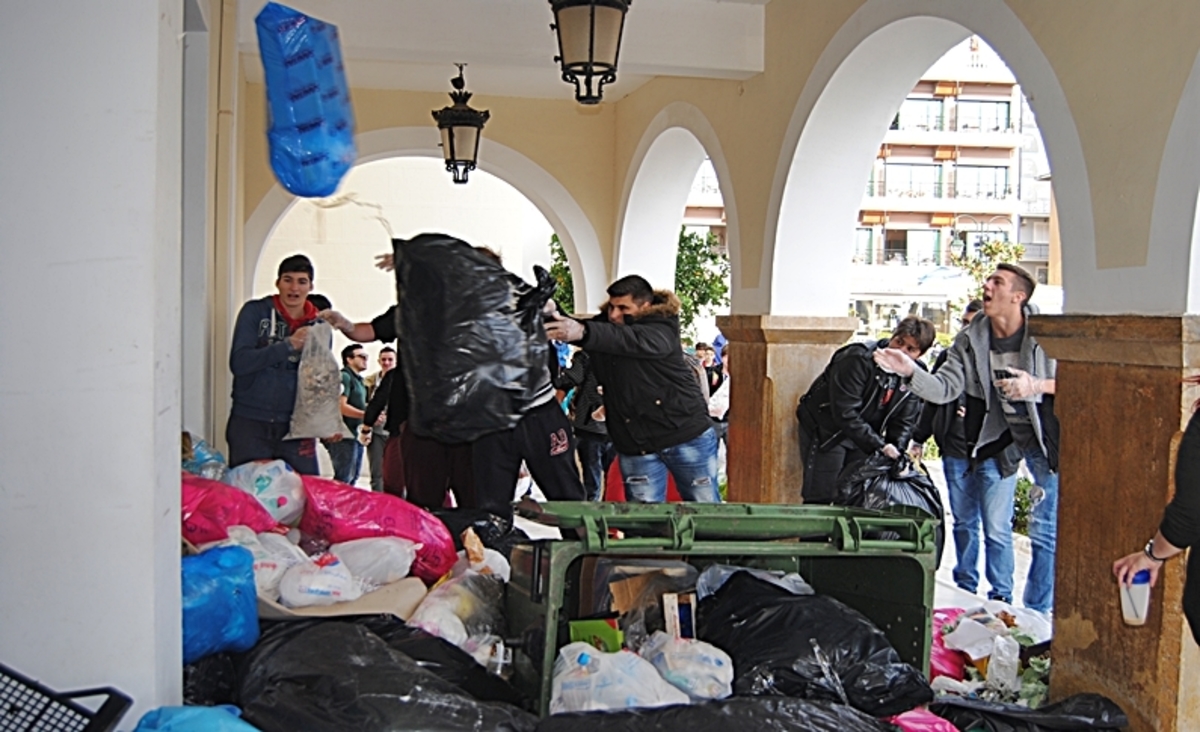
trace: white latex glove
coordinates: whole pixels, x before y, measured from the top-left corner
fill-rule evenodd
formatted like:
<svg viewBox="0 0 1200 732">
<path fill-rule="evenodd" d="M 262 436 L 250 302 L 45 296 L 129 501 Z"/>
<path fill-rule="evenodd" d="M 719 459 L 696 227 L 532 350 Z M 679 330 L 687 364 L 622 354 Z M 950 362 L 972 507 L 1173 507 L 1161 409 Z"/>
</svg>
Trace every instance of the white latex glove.
<svg viewBox="0 0 1200 732">
<path fill-rule="evenodd" d="M 360 425 L 357 438 L 359 443 L 364 446 L 368 446 L 372 439 L 372 428 L 366 424 Z"/>
<path fill-rule="evenodd" d="M 1018 369 L 1010 369 L 1013 378 L 997 380 L 997 385 L 1009 399 L 1020 400 L 1028 399 L 1042 392 L 1042 379 L 1037 379 L 1030 374 Z"/>
<path fill-rule="evenodd" d="M 348 335 L 354 330 L 354 323 L 340 313 L 334 310 L 325 310 L 318 313 L 318 318 L 328 323 L 336 329 L 347 335 Z"/>
<path fill-rule="evenodd" d="M 545 325 L 546 334 L 549 339 L 568 343 L 582 340 L 585 333 L 584 325 L 578 321 L 556 314 L 547 317 Z"/>
<path fill-rule="evenodd" d="M 904 378 L 912 375 L 915 369 L 915 362 L 905 353 L 898 349 L 885 348 L 887 349 L 877 349 L 874 353 L 873 357 L 876 364 L 885 371 L 897 374 Z"/>
<path fill-rule="evenodd" d="M 896 460 L 900 458 L 901 454 L 898 448 L 894 445 L 889 443 L 884 446 L 881 451 L 888 459 Z"/>
</svg>

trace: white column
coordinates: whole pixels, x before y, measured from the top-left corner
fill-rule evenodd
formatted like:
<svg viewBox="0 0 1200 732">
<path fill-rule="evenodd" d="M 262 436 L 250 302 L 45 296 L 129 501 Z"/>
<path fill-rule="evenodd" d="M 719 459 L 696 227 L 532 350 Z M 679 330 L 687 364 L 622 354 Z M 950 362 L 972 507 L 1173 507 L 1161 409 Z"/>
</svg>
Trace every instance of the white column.
<svg viewBox="0 0 1200 732">
<path fill-rule="evenodd" d="M 59 689 L 103 684 L 117 686 L 137 700 L 132 714 L 180 699 L 179 543 L 181 58 L 182 8 L 178 0 L 108 0 L 102 3 L 48 0 L 7 4 L 0 28 L 0 215 L 3 258 L 0 268 L 0 555 L 0 660 Z"/>
</svg>

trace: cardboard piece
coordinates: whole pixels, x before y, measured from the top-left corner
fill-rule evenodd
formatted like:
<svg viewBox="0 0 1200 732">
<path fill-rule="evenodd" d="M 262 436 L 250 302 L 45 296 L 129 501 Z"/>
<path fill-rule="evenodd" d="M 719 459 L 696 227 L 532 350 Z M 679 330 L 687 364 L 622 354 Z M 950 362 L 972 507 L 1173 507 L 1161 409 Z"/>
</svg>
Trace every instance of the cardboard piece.
<svg viewBox="0 0 1200 732">
<path fill-rule="evenodd" d="M 380 588 L 364 595 L 355 601 L 338 603 L 331 605 L 291 609 L 269 599 L 258 598 L 259 619 L 274 620 L 289 620 L 320 617 L 333 617 L 359 615 L 390 614 L 406 621 L 426 595 L 425 585 L 419 578 L 408 577 Z"/>
<path fill-rule="evenodd" d="M 623 615 L 635 609 L 638 605 L 638 600 L 646 586 L 662 574 L 656 571 L 651 571 L 609 583 L 609 587 L 613 597 L 612 610 Z"/>
</svg>

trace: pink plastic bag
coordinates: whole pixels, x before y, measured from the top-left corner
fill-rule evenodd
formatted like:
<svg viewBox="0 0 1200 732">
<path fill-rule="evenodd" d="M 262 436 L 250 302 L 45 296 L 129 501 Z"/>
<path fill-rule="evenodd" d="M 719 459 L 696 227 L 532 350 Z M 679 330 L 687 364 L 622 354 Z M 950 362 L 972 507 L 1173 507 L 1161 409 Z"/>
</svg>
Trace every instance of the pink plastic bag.
<svg viewBox="0 0 1200 732">
<path fill-rule="evenodd" d="M 930 658 L 930 680 L 942 676 L 961 681 L 965 676 L 965 665 L 969 659 L 963 652 L 945 647 L 943 640 L 943 627 L 952 623 L 966 611 L 961 608 L 942 608 L 935 609 L 932 618 L 932 642 Z"/>
<path fill-rule="evenodd" d="M 226 539 L 228 526 L 245 525 L 257 533 L 272 530 L 278 523 L 253 495 L 229 485 L 183 472 L 182 479 L 181 512 L 182 536 L 196 545 Z"/>
<path fill-rule="evenodd" d="M 303 533 L 333 544 L 369 537 L 395 536 L 421 545 L 412 568 L 412 574 L 429 583 L 434 582 L 451 569 L 458 558 L 450 531 L 441 520 L 427 511 L 395 496 L 358 489 L 336 481 L 312 476 L 302 476 L 307 498 L 300 527 Z"/>
<path fill-rule="evenodd" d="M 885 720 L 898 726 L 905 732 L 958 732 L 958 728 L 946 719 L 940 717 L 925 709 L 914 709 L 904 713 Z"/>
</svg>

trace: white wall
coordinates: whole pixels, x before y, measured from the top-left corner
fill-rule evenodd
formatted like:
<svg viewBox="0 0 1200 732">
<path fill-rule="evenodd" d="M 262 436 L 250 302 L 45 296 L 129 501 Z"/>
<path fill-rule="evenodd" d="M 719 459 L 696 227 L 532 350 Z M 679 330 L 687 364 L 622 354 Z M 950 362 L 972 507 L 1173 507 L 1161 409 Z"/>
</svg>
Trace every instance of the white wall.
<svg viewBox="0 0 1200 732">
<path fill-rule="evenodd" d="M 328 199 L 298 200 L 278 222 L 261 253 L 254 277 L 253 296 L 258 297 L 274 293 L 277 263 L 289 254 L 304 253 L 314 261 L 315 291 L 328 296 L 337 310 L 357 321 L 372 319 L 396 302 L 394 276 L 374 268 L 374 256 L 391 251 L 390 235 L 379 217 L 385 219 L 396 237 L 407 238 L 423 232 L 443 232 L 473 244 L 490 246 L 501 254 L 506 267 L 532 283 L 534 263 L 549 268 L 552 227 L 534 205 L 511 185 L 483 171 L 472 171 L 468 184 L 455 186 L 441 161 L 429 158 L 391 158 L 358 165 L 346 177 L 335 196 Z M 372 372 L 375 368 L 375 356 L 380 346 L 370 346 Z M 347 343 L 339 334 L 335 346 L 338 350 Z"/>
<path fill-rule="evenodd" d="M 58 2 L 6 4 L 0 31 L 0 94 L 4 110 L 0 127 L 0 198 L 4 259 L 0 272 L 0 414 L 0 643 L 0 660 L 59 689 L 113 684 L 136 699 L 135 715 L 149 707 L 180 700 L 179 500 L 180 180 L 181 175 L 182 3 L 165 0 L 109 0 L 103 3 Z"/>
</svg>

